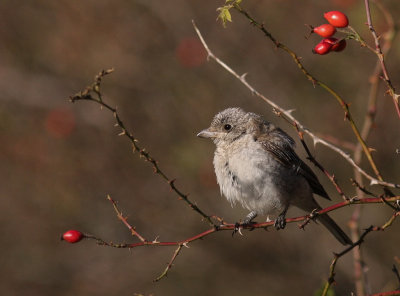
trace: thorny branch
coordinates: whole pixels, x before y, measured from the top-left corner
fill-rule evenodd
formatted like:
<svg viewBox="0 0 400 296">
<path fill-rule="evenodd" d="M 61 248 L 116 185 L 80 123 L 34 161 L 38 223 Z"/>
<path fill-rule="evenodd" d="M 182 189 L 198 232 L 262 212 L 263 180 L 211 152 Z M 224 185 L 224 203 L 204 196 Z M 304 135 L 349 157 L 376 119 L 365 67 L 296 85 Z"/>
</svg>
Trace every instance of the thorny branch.
<svg viewBox="0 0 400 296">
<path fill-rule="evenodd" d="M 345 102 L 343 98 L 336 92 L 326 84 L 319 80 L 308 71 L 301 62 L 299 57 L 297 56 L 295 52 L 282 43 L 276 40 L 269 31 L 265 28 L 264 24 L 257 22 L 247 11 L 242 8 L 239 4 L 235 3 L 233 7 L 250 21 L 250 23 L 263 32 L 265 36 L 273 42 L 276 47 L 281 49 L 288 53 L 292 58 L 298 67 L 307 78 L 309 80 L 315 85 L 317 85 L 321 87 L 331 94 L 339 103 L 343 110 L 346 118 L 349 122 L 358 142 L 360 143 L 367 158 L 376 176 L 379 181 L 384 181 L 374 161 L 370 151 L 365 142 L 362 138 L 350 112 L 349 104 Z"/>
<path fill-rule="evenodd" d="M 375 49 L 374 51 L 378 58 L 381 68 L 383 75 L 383 79 L 387 85 L 388 91 L 393 100 L 398 117 L 400 118 L 400 112 L 399 99 L 400 95 L 396 94 L 395 89 L 390 79 L 385 63 L 384 57 L 385 55 L 381 48 L 379 39 L 372 23 L 371 13 L 370 11 L 369 0 L 364 0 L 366 12 L 367 20 L 367 24 L 370 31 L 373 37 L 375 44 Z M 375 3 L 379 5 L 378 2 Z"/>
<path fill-rule="evenodd" d="M 208 58 L 211 58 L 240 81 L 244 85 L 255 95 L 263 100 L 275 109 L 282 113 L 292 121 L 295 122 L 298 127 L 312 138 L 315 145 L 319 143 L 327 147 L 341 155 L 345 159 L 355 168 L 363 175 L 370 180 L 370 184 L 374 185 L 378 184 L 384 186 L 396 188 L 400 188 L 400 184 L 392 183 L 377 179 L 367 174 L 361 167 L 360 168 L 348 154 L 336 146 L 326 141 L 320 137 L 318 137 L 291 115 L 292 110 L 285 110 L 274 102 L 266 97 L 256 90 L 253 86 L 249 84 L 245 78 L 247 73 L 240 75 L 236 72 L 220 59 L 210 50 L 201 33 L 193 21 L 194 28 L 199 38 L 202 43 L 208 54 Z"/>
<path fill-rule="evenodd" d="M 370 88 L 366 113 L 361 131 L 361 137 L 366 141 L 372 129 L 377 111 L 378 92 L 382 70 L 382 65 L 379 58 L 369 80 L 370 84 Z M 365 263 L 363 262 L 361 250 L 358 248 L 353 249 L 354 267 L 354 273 L 356 292 L 358 296 L 363 296 L 366 294 L 370 294 L 368 283 L 365 271 Z M 381 34 L 380 39 L 382 42 L 381 51 L 383 55 L 387 55 L 392 47 L 392 42 L 395 37 L 397 32 L 395 29 L 394 21 L 392 16 L 389 12 L 379 1 L 374 1 L 384 17 L 388 26 L 387 31 Z M 360 205 L 356 205 L 355 207 L 349 223 L 352 240 L 358 240 L 360 234 L 359 227 L 359 223 L 361 215 L 361 209 Z M 365 189 L 363 185 L 363 180 L 361 175 L 355 168 L 354 170 L 355 181 L 354 179 L 353 184 L 357 186 L 356 192 L 358 197 L 362 198 L 366 195 L 377 197 L 378 196 Z M 362 147 L 358 142 L 354 150 L 354 160 L 357 165 L 360 165 L 362 158 Z M 369 13 L 369 8 L 366 9 Z"/>
<path fill-rule="evenodd" d="M 393 214 L 387 222 L 381 226 L 371 226 L 365 230 L 358 240 L 338 254 L 334 254 L 334 257 L 331 263 L 329 276 L 322 293 L 321 296 L 326 296 L 328 291 L 331 284 L 335 282 L 335 270 L 336 264 L 339 258 L 343 256 L 353 249 L 354 247 L 359 246 L 362 244 L 366 235 L 372 231 L 384 231 L 387 227 L 391 226 L 394 221 L 396 217 L 400 215 L 400 211 L 398 210 L 393 213 Z M 397 295 L 395 294 L 387 294 L 381 293 L 377 295 Z"/>
<path fill-rule="evenodd" d="M 351 116 L 349 108 L 347 104 L 338 94 L 323 83 L 319 81 L 307 71 L 296 54 L 290 49 L 275 39 L 270 32 L 267 31 L 263 24 L 258 23 L 245 11 L 239 6 L 237 2 L 233 2 L 233 7 L 245 16 L 255 26 L 259 29 L 274 43 L 277 48 L 281 48 L 289 54 L 302 72 L 312 83 L 322 87 L 334 96 L 338 101 L 344 110 L 346 118 L 350 123 L 357 138 L 358 142 L 356 149 L 354 162 L 350 157 L 346 158 L 353 166 L 356 174 L 366 176 L 372 183 L 377 183 L 375 179 L 368 176 L 360 169 L 360 165 L 361 151 L 364 151 L 379 181 L 384 181 L 372 158 L 370 151 L 365 142 L 373 122 L 376 110 L 376 93 L 375 98 L 370 98 L 369 110 L 361 134 Z M 245 75 L 240 76 L 219 59 L 210 51 L 201 34 L 194 23 L 195 30 L 208 53 L 208 57 L 213 59 L 224 68 L 238 79 L 255 94 L 271 105 L 275 109 L 277 108 L 267 99 L 252 88 L 245 79 Z M 334 185 L 339 194 L 345 199 L 347 198 L 336 182 L 334 176 L 329 174 L 312 156 L 303 138 L 303 133 L 300 129 L 295 119 L 293 121 L 288 120 L 297 130 L 302 144 L 311 161 L 325 174 Z M 389 89 L 389 93 L 393 96 L 397 111 L 399 114 L 398 103 L 398 96 L 394 94 L 394 90 L 389 78 L 386 75 L 384 81 L 388 84 Z M 387 52 L 390 48 L 392 38 L 394 38 L 394 34 L 388 35 L 394 31 L 389 30 L 387 36 L 384 49 Z M 374 39 L 378 44 L 376 53 L 382 66 L 383 71 L 385 71 L 383 58 L 383 54 L 378 55 L 379 43 L 379 39 Z M 376 79 L 375 83 L 372 84 L 373 88 L 371 92 L 371 97 L 374 96 L 373 91 L 377 92 L 377 86 L 380 79 Z M 289 110 L 286 114 L 280 108 L 276 113 L 280 114 L 291 115 Z M 333 273 L 338 257 L 332 263 L 331 269 Z M 375 73 L 379 78 L 380 68 L 378 63 Z M 318 138 L 314 135 L 308 133 L 313 139 L 315 144 Z M 304 227 L 311 219 L 307 219 L 300 227 Z M 363 237 L 358 236 L 356 241 L 361 243 Z M 390 195 L 391 191 L 384 187 L 386 194 Z M 324 291 L 324 295 L 328 292 L 330 282 Z M 359 213 L 360 208 L 357 204 L 355 214 Z M 334 147 L 338 149 L 333 149 L 341 154 L 338 147 Z M 384 7 L 380 6 L 381 9 L 385 14 Z M 390 14 L 386 14 L 386 18 L 390 18 Z M 366 45 L 370 50 L 374 51 L 374 49 Z M 394 29 L 394 26 L 390 26 L 390 29 Z M 364 191 L 360 190 L 360 192 L 367 192 L 364 188 Z M 357 36 L 359 35 L 352 29 Z M 369 18 L 369 25 L 371 23 Z M 351 249 L 357 250 L 352 247 Z M 357 178 L 361 182 L 362 180 Z"/>
<path fill-rule="evenodd" d="M 176 258 L 179 254 L 181 250 L 184 245 L 185 244 L 180 244 L 176 250 L 175 251 L 170 261 L 165 269 L 154 281 L 158 281 L 167 276 L 169 270 L 171 269 Z"/>
<path fill-rule="evenodd" d="M 144 158 L 147 162 L 151 163 L 155 173 L 157 174 L 168 183 L 171 189 L 178 195 L 180 199 L 185 201 L 189 206 L 191 208 L 203 217 L 207 222 L 215 227 L 218 227 L 212 220 L 210 216 L 206 215 L 199 207 L 188 198 L 188 195 L 183 193 L 175 184 L 175 179 L 170 178 L 161 170 L 157 161 L 143 148 L 139 146 L 138 141 L 131 132 L 128 131 L 120 117 L 116 108 L 111 107 L 111 106 L 103 101 L 102 94 L 100 90 L 101 82 L 103 77 L 113 72 L 113 68 L 108 70 L 103 70 L 96 76 L 93 84 L 87 87 L 82 91 L 74 95 L 69 98 L 72 103 L 81 100 L 88 100 L 99 104 L 113 113 L 116 121 L 115 125 L 121 129 L 119 136 L 126 136 L 130 141 L 134 152 L 138 152 L 140 156 Z M 91 94 L 95 93 L 96 97 Z"/>
<path fill-rule="evenodd" d="M 321 296 L 326 296 L 328 292 L 329 288 L 332 283 L 334 283 L 335 271 L 336 264 L 339 258 L 341 257 L 350 251 L 355 247 L 361 245 L 361 243 L 363 243 L 365 236 L 372 231 L 374 227 L 370 226 L 369 228 L 365 230 L 363 234 L 360 236 L 359 240 L 355 242 L 350 246 L 341 252 L 337 254 L 334 254 L 334 258 L 331 263 L 330 267 L 330 271 L 328 279 L 325 285 L 322 293 Z"/>
<path fill-rule="evenodd" d="M 151 241 L 144 239 L 140 239 L 140 242 L 132 243 L 118 243 L 108 242 L 100 238 L 90 234 L 85 234 L 86 238 L 95 240 L 97 244 L 115 248 L 126 248 L 130 249 L 138 247 L 149 246 L 157 247 L 166 246 L 176 246 L 177 248 L 166 268 L 160 276 L 155 279 L 157 281 L 166 276 L 168 272 L 172 267 L 174 262 L 181 251 L 183 246 L 188 247 L 189 244 L 197 240 L 202 239 L 214 233 L 221 231 L 233 231 L 238 226 L 234 223 L 224 223 L 219 226 L 214 227 L 188 238 L 178 241 L 159 241 L 155 239 Z M 286 223 L 305 222 L 298 226 L 302 228 L 318 215 L 334 211 L 353 204 L 371 204 L 384 203 L 381 198 L 365 198 L 363 199 L 359 199 L 347 200 L 327 207 L 318 211 L 314 211 L 309 215 L 302 216 L 286 219 Z M 383 230 L 390 226 L 400 214 L 400 210 L 399 208 L 383 226 L 371 226 L 371 230 L 363 234 L 362 238 L 363 238 L 371 231 L 378 231 Z M 250 224 L 252 225 L 241 226 L 242 229 L 252 230 L 257 229 L 266 229 L 269 227 L 274 225 L 274 221 L 267 221 L 269 222 L 258 223 Z M 333 264 L 336 265 L 337 260 L 356 246 L 360 245 L 362 243 L 361 239 L 348 247 L 342 252 L 335 256 Z M 120 218 L 122 215 L 121 211 L 115 207 L 115 201 L 108 197 L 115 209 L 118 217 L 131 232 L 133 227 L 128 223 Z M 400 200 L 400 196 L 386 198 L 386 202 L 392 203 Z M 144 238 L 139 235 L 135 229 L 135 236 Z M 334 265 L 332 271 L 334 275 Z"/>
<path fill-rule="evenodd" d="M 129 138 L 135 151 L 139 151 L 140 156 L 145 158 L 145 160 L 151 163 L 155 172 L 168 182 L 171 189 L 193 209 L 211 224 L 213 227 L 192 237 L 179 241 L 167 241 L 161 242 L 156 239 L 152 240 L 147 240 L 128 222 L 126 217 L 122 213 L 117 204 L 109 195 L 107 199 L 111 202 L 119 220 L 128 228 L 132 235 L 138 238 L 139 242 L 131 243 L 118 243 L 108 242 L 100 238 L 90 234 L 84 234 L 86 238 L 95 240 L 97 244 L 117 248 L 126 248 L 130 249 L 142 246 L 175 246 L 177 247 L 165 269 L 154 281 L 158 281 L 166 276 L 172 267 L 174 262 L 180 253 L 183 247 L 188 247 L 189 243 L 203 238 L 211 234 L 224 230 L 234 231 L 238 225 L 231 223 L 225 223 L 221 218 L 214 216 L 208 216 L 200 209 L 196 206 L 182 193 L 176 187 L 173 180 L 169 179 L 160 169 L 157 162 L 145 150 L 138 146 L 136 138 L 127 129 L 118 114 L 116 109 L 104 102 L 100 89 L 101 79 L 114 70 L 102 70 L 95 78 L 95 82 L 84 90 L 75 95 L 70 97 L 71 103 L 80 100 L 87 100 L 96 102 L 113 113 L 116 120 L 116 125 L 123 131 L 118 135 L 124 135 Z M 303 228 L 314 218 L 320 214 L 327 213 L 352 204 L 361 204 L 384 203 L 389 204 L 392 208 L 396 210 L 390 220 L 381 227 L 374 227 L 373 230 L 382 230 L 390 226 L 400 213 L 398 206 L 391 205 L 391 203 L 400 201 L 400 196 L 386 198 L 384 197 L 367 198 L 359 199 L 355 198 L 346 200 L 342 202 L 317 211 L 316 210 L 309 214 L 304 216 L 286 219 L 286 223 L 303 222 L 299 227 Z M 251 230 L 260 228 L 265 229 L 270 226 L 274 225 L 274 221 L 260 223 L 256 223 L 246 226 L 241 226 L 241 228 Z M 356 245 L 360 245 L 362 241 L 360 239 L 351 249 Z M 212 219 L 218 221 L 219 225 L 215 224 Z M 97 97 L 92 96 L 93 92 Z M 346 249 L 343 254 L 347 253 Z M 337 260 L 336 256 L 334 264 Z"/>
<path fill-rule="evenodd" d="M 122 213 L 119 209 L 117 205 L 116 201 L 113 200 L 110 195 L 107 195 L 107 200 L 109 200 L 112 204 L 117 215 L 118 219 L 120 219 L 123 223 L 130 231 L 132 235 L 133 236 L 137 236 L 140 241 L 144 242 L 146 241 L 144 237 L 143 237 L 136 231 L 134 227 L 131 226 L 128 222 L 126 217 L 124 217 Z"/>
<path fill-rule="evenodd" d="M 326 170 L 314 159 L 303 138 L 303 132 L 307 133 L 313 140 L 314 144 L 321 143 L 343 156 L 354 168 L 356 172 L 361 174 L 370 180 L 372 184 L 378 184 L 389 187 L 400 188 L 399 184 L 385 182 L 380 173 L 365 142 L 375 115 L 374 102 L 370 104 L 371 108 L 366 118 L 364 127 L 361 133 L 355 123 L 350 112 L 349 105 L 337 93 L 324 83 L 318 80 L 305 69 L 296 53 L 278 41 L 268 32 L 264 26 L 256 21 L 236 3 L 232 6 L 247 18 L 253 25 L 259 29 L 279 48 L 284 50 L 291 56 L 298 67 L 313 84 L 320 86 L 330 93 L 339 103 L 343 109 L 346 118 L 350 123 L 358 141 L 355 154 L 359 153 L 358 149 L 363 150 L 377 178 L 372 177 L 359 167 L 360 156 L 355 155 L 354 160 L 345 152 L 315 135 L 302 125 L 291 115 L 291 111 L 284 110 L 255 90 L 245 79 L 245 75 L 240 76 L 212 53 L 209 49 L 196 25 L 193 23 L 195 30 L 208 53 L 208 57 L 213 59 L 219 64 L 243 83 L 251 92 L 265 101 L 275 109 L 279 115 L 284 114 L 289 122 L 296 128 L 303 146 L 310 160 L 328 177 L 344 200 L 343 202 L 339 203 L 304 216 L 286 219 L 286 223 L 303 222 L 300 226 L 302 228 L 318 215 L 332 211 L 353 204 L 359 205 L 364 204 L 383 203 L 391 207 L 394 211 L 389 220 L 381 226 L 371 226 L 363 232 L 357 241 L 339 253 L 335 254 L 330 266 L 330 273 L 321 296 L 327 295 L 329 288 L 335 281 L 335 270 L 338 260 L 356 247 L 360 247 L 367 235 L 374 231 L 382 231 L 389 227 L 400 214 L 399 202 L 400 196 L 394 196 L 387 198 L 383 196 L 377 196 L 368 191 L 356 181 L 353 182 L 361 192 L 375 197 L 372 198 L 347 198 L 343 191 L 337 183 L 335 177 Z M 125 127 L 116 109 L 104 102 L 100 88 L 102 78 L 113 71 L 112 69 L 101 72 L 97 75 L 93 84 L 74 96 L 69 97 L 72 103 L 78 100 L 89 100 L 99 104 L 113 113 L 116 121 L 116 126 L 121 129 L 120 136 L 126 136 L 131 141 L 134 152 L 138 151 L 139 155 L 152 165 L 154 172 L 160 176 L 169 184 L 170 188 L 194 210 L 204 218 L 213 227 L 192 237 L 179 241 L 167 241 L 161 242 L 156 239 L 152 241 L 147 240 L 136 231 L 135 227 L 131 226 L 113 199 L 107 195 L 107 199 L 111 202 L 119 220 L 129 229 L 132 235 L 137 237 L 140 242 L 115 244 L 89 234 L 85 234 L 86 238 L 95 240 L 100 245 L 118 248 L 132 248 L 142 246 L 177 246 L 164 271 L 154 281 L 159 281 L 167 275 L 184 246 L 187 247 L 189 243 L 198 240 L 216 232 L 224 230 L 234 230 L 237 225 L 223 222 L 221 218 L 207 215 L 190 200 L 187 194 L 182 193 L 176 186 L 173 179 L 169 178 L 159 167 L 158 162 L 147 152 L 137 144 L 137 140 Z M 385 47 L 381 48 L 379 39 L 373 26 L 369 6 L 369 0 L 364 0 L 366 9 L 368 26 L 374 39 L 376 50 L 371 49 L 376 53 L 383 76 L 383 81 L 387 84 L 388 92 L 392 97 L 398 115 L 400 119 L 399 97 L 389 77 L 384 59 Z M 265 229 L 273 225 L 274 221 L 261 223 L 256 223 L 242 228 L 251 230 L 259 228 Z M 400 295 L 400 290 L 373 294 L 372 296 Z M 400 282 L 400 277 L 395 264 L 392 269 Z M 212 220 L 221 222 L 220 226 Z M 375 77 L 380 73 L 377 68 Z M 391 203 L 397 201 L 397 206 Z"/>
<path fill-rule="evenodd" d="M 308 157 L 307 158 L 319 169 L 323 172 L 332 183 L 339 194 L 342 198 L 344 200 L 349 200 L 349 198 L 345 195 L 343 191 L 339 185 L 334 175 L 329 173 L 314 157 L 308 147 L 304 139 L 304 134 L 299 128 L 296 122 L 292 122 L 287 118 L 280 112 L 278 111 L 274 111 L 277 115 L 283 118 L 296 129 L 297 133 L 305 151 L 306 151 Z"/>
</svg>

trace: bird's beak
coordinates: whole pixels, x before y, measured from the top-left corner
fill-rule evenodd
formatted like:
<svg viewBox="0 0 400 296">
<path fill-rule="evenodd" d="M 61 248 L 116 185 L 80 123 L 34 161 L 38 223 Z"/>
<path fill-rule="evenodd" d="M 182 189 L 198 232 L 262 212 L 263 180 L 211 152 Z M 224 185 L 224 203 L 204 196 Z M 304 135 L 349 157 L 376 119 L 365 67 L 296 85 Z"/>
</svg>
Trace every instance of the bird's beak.
<svg viewBox="0 0 400 296">
<path fill-rule="evenodd" d="M 206 130 L 203 130 L 197 134 L 197 137 L 206 138 L 210 138 L 212 139 L 217 137 L 218 133 L 216 132 L 211 131 L 208 129 L 204 129 Z"/>
</svg>

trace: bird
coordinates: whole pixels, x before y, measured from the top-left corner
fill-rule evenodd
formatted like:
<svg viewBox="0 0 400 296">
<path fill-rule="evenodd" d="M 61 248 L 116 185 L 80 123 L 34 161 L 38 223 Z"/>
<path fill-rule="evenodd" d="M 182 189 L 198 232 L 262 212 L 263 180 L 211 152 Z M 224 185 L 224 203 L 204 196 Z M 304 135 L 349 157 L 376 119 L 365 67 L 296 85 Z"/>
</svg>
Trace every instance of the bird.
<svg viewBox="0 0 400 296">
<path fill-rule="evenodd" d="M 250 212 L 240 225 L 249 225 L 259 215 L 266 215 L 276 217 L 274 225 L 277 230 L 284 229 L 286 225 L 286 214 L 290 206 L 294 206 L 304 211 L 311 213 L 322 209 L 314 198 L 313 193 L 330 201 L 329 196 L 314 173 L 299 157 L 295 151 L 295 141 L 280 128 L 265 120 L 261 116 L 251 112 L 247 112 L 239 107 L 225 109 L 215 115 L 209 128 L 203 130 L 197 134 L 198 137 L 211 139 L 216 146 L 213 162 L 216 176 L 221 192 L 232 205 L 239 203 Z M 342 245 L 351 245 L 352 241 L 327 213 L 316 214 L 316 220 L 326 227 Z"/>
</svg>

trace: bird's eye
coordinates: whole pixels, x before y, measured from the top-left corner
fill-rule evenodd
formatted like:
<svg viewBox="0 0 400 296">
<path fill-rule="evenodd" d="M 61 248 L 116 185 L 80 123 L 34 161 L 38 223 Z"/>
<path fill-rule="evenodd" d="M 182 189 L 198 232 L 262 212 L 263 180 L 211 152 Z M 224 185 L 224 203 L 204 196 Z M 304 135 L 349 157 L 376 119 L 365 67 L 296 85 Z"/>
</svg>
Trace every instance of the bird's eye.
<svg viewBox="0 0 400 296">
<path fill-rule="evenodd" d="M 231 130 L 232 126 L 229 124 L 225 124 L 224 127 L 225 130 L 227 131 Z"/>
</svg>

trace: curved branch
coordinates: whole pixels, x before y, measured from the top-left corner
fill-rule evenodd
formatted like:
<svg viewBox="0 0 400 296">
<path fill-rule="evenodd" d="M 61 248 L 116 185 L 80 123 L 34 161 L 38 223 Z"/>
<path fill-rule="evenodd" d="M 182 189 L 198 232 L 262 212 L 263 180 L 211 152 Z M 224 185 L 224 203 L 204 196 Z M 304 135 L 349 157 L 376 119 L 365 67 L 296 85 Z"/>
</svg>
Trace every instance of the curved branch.
<svg viewBox="0 0 400 296">
<path fill-rule="evenodd" d="M 112 112 L 116 121 L 115 126 L 119 127 L 122 131 L 117 135 L 122 136 L 126 136 L 130 141 L 134 152 L 138 151 L 140 157 L 151 164 L 154 170 L 154 173 L 158 175 L 167 182 L 172 191 L 173 191 L 178 195 L 180 199 L 186 202 L 188 206 L 202 216 L 210 225 L 217 226 L 212 220 L 211 217 L 206 214 L 194 203 L 188 198 L 188 195 L 179 190 L 175 184 L 175 180 L 168 177 L 161 169 L 157 161 L 143 148 L 138 145 L 138 140 L 133 135 L 125 126 L 118 113 L 117 109 L 104 102 L 100 89 L 102 78 L 115 70 L 112 69 L 101 71 L 95 78 L 95 82 L 91 85 L 87 87 L 82 91 L 74 95 L 69 98 L 72 103 L 82 100 L 92 101 Z M 92 95 L 94 92 L 95 96 Z"/>
<path fill-rule="evenodd" d="M 241 8 L 239 4 L 234 4 L 234 8 L 248 19 L 250 23 L 262 31 L 266 37 L 270 39 L 277 47 L 282 49 L 290 55 L 298 67 L 307 78 L 309 80 L 315 85 L 317 85 L 321 87 L 331 94 L 339 103 L 343 110 L 346 118 L 349 122 L 358 142 L 360 143 L 367 158 L 373 170 L 379 181 L 384 181 L 374 161 L 371 153 L 364 140 L 361 136 L 357 126 L 350 112 L 349 106 L 340 95 L 331 88 L 326 84 L 319 80 L 315 77 L 304 67 L 296 53 L 282 43 L 278 41 L 273 37 L 271 33 L 266 30 L 264 25 L 256 21 L 248 12 Z"/>
<path fill-rule="evenodd" d="M 100 238 L 94 237 L 96 236 L 86 234 L 85 237 L 96 240 L 99 245 L 101 245 L 118 248 L 131 248 L 149 246 L 179 246 L 181 245 L 186 246 L 192 242 L 203 238 L 219 231 L 233 231 L 238 226 L 234 223 L 225 223 L 220 226 L 211 228 L 194 236 L 178 241 L 165 241 L 161 242 L 156 239 L 152 241 L 142 241 L 134 243 L 124 243 L 116 244 L 111 242 L 107 242 Z M 310 220 L 318 215 L 331 212 L 353 204 L 374 204 L 395 202 L 400 200 L 400 196 L 394 196 L 396 197 L 384 198 L 368 198 L 347 200 L 327 207 L 318 211 L 313 211 L 312 214 L 286 219 L 286 223 L 292 223 Z M 255 223 L 250 225 L 242 226 L 240 228 L 249 230 L 258 229 L 265 229 L 274 225 L 274 221 L 268 221 L 270 222 Z M 382 230 L 390 226 L 400 213 L 398 210 L 384 226 L 375 228 L 372 230 Z M 301 224 L 299 228 L 303 228 Z"/>
<path fill-rule="evenodd" d="M 282 113 L 297 125 L 298 127 L 312 138 L 314 143 L 315 144 L 319 143 L 329 148 L 339 154 L 350 163 L 350 165 L 359 171 L 363 175 L 370 180 L 371 185 L 376 185 L 378 184 L 384 186 L 396 188 L 400 188 L 400 184 L 392 183 L 377 179 L 371 176 L 365 172 L 362 168 L 358 166 L 350 156 L 350 155 L 334 145 L 317 136 L 313 133 L 296 119 L 292 116 L 290 110 L 285 110 L 281 107 L 271 100 L 267 98 L 259 92 L 251 85 L 246 81 L 245 76 L 247 75 L 239 75 L 231 68 L 225 63 L 221 60 L 210 50 L 201 33 L 193 21 L 192 21 L 195 30 L 199 38 L 202 43 L 208 54 L 208 58 L 212 59 L 216 62 L 235 77 L 255 95 L 263 100 L 275 109 Z"/>
<path fill-rule="evenodd" d="M 364 0 L 365 7 L 366 11 L 367 20 L 367 24 L 375 43 L 375 52 L 378 58 L 379 62 L 380 63 L 383 75 L 383 78 L 387 86 L 389 94 L 392 96 L 396 111 L 399 118 L 400 118 L 400 112 L 399 99 L 400 95 L 396 94 L 395 89 L 390 79 L 385 63 L 384 57 L 384 53 L 383 53 L 380 45 L 379 38 L 373 26 L 372 21 L 371 15 L 370 11 L 369 0 Z"/>
</svg>

